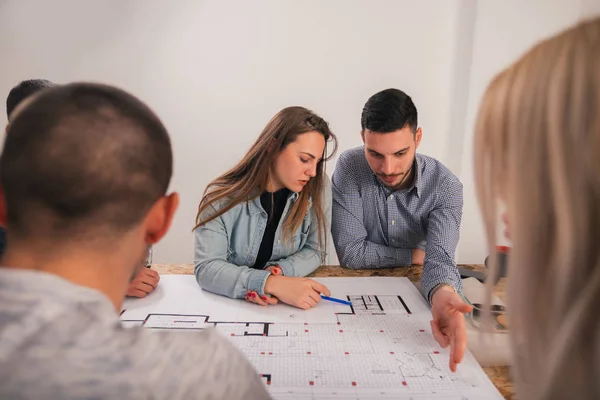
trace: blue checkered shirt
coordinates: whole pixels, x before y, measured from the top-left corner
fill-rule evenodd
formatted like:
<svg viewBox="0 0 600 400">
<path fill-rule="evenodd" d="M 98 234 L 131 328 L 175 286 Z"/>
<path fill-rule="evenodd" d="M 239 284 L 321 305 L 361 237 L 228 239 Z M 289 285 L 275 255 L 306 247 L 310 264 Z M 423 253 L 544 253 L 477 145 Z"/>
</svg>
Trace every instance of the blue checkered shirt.
<svg viewBox="0 0 600 400">
<path fill-rule="evenodd" d="M 459 238 L 463 204 L 463 188 L 458 178 L 440 162 L 428 156 L 417 154 L 414 167 L 415 175 L 410 187 L 393 192 L 379 181 L 368 165 L 364 152 L 364 146 L 345 151 L 339 158 L 332 179 L 333 198 L 332 215 L 332 234 L 336 250 L 341 264 L 352 269 L 408 266 L 412 264 L 411 250 L 417 248 L 425 250 L 425 256 L 422 280 L 424 292 L 429 300 L 432 289 L 441 284 L 449 284 L 458 291 L 462 291 L 461 279 L 454 258 Z"/>
</svg>

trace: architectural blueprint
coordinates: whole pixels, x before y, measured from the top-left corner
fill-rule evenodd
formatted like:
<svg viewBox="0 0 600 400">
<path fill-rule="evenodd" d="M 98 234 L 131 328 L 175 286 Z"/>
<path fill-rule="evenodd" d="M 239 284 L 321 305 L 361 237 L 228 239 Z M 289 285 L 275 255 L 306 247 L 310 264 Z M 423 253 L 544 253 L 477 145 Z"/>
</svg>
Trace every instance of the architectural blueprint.
<svg viewBox="0 0 600 400">
<path fill-rule="evenodd" d="M 322 300 L 315 308 L 306 311 L 281 304 L 265 307 L 241 300 L 231 299 L 209 293 L 200 289 L 193 275 L 163 275 L 156 291 L 144 299 L 126 299 L 120 319 L 125 326 L 142 326 L 146 329 L 215 329 L 228 338 L 244 353 L 257 370 L 274 399 L 288 400 L 313 399 L 317 400 L 348 399 L 366 400 L 375 399 L 503 399 L 470 353 L 466 354 L 456 373 L 452 373 L 448 368 L 449 350 L 441 348 L 434 340 L 429 325 L 431 314 L 427 304 L 413 284 L 407 278 L 315 278 L 330 289 L 332 296 L 351 301 L 351 306 Z"/>
</svg>

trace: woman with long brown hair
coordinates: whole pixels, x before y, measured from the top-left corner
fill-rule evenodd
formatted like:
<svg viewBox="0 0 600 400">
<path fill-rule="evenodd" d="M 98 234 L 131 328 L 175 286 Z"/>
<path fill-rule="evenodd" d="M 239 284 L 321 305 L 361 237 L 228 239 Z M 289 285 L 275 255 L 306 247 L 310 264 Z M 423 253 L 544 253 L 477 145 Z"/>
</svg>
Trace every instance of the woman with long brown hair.
<svg viewBox="0 0 600 400">
<path fill-rule="evenodd" d="M 600 399 L 600 199 L 600 17 L 582 23 L 536 45 L 515 63 L 498 75 L 489 86 L 482 102 L 476 127 L 475 156 L 476 183 L 490 248 L 496 244 L 497 202 L 502 201 L 506 206 L 506 221 L 510 222 L 511 249 L 508 268 L 507 301 L 514 358 L 514 376 L 519 399 Z"/>
<path fill-rule="evenodd" d="M 243 298 L 261 305 L 275 304 L 278 300 L 297 307 L 307 309 L 316 305 L 321 299 L 320 294 L 329 295 L 328 288 L 315 281 L 304 277 L 316 269 L 326 257 L 326 243 L 331 221 L 331 187 L 325 172 L 324 163 L 335 151 L 337 142 L 326 121 L 314 113 L 302 107 L 288 107 L 276 114 L 264 129 L 243 159 L 233 168 L 209 184 L 199 205 L 195 229 L 195 275 L 200 286 L 207 291 L 234 298 Z M 330 155 L 326 154 L 328 141 L 334 146 Z"/>
</svg>

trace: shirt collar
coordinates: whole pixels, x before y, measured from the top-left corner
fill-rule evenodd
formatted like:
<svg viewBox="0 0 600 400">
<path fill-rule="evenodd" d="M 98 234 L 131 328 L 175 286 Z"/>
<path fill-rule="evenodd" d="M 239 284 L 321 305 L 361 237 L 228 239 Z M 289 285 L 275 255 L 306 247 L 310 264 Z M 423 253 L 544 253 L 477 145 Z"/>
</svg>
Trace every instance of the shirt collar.
<svg viewBox="0 0 600 400">
<path fill-rule="evenodd" d="M 250 203 L 249 204 L 250 214 L 255 215 L 253 214 L 258 214 L 264 212 L 264 211 L 260 202 L 260 195 L 257 196 L 248 202 Z M 296 192 L 292 192 L 288 195 L 287 202 L 289 203 L 293 203 L 298 199 L 299 195 L 300 194 Z M 309 203 L 311 203 L 310 200 Z"/>
</svg>

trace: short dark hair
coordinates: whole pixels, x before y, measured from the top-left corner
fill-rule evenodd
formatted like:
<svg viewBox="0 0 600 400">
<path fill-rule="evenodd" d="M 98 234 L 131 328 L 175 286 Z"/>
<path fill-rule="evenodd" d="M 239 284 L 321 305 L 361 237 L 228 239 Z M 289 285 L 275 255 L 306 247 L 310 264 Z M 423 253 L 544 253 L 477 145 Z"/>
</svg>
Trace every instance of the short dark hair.
<svg viewBox="0 0 600 400">
<path fill-rule="evenodd" d="M 417 130 L 418 118 L 417 110 L 410 96 L 400 90 L 391 88 L 379 92 L 370 97 L 363 108 L 361 119 L 362 130 L 368 129 L 373 132 L 380 133 L 387 133 L 396 131 L 405 127 L 409 126 L 414 133 Z"/>
<path fill-rule="evenodd" d="M 7 208 L 7 228 L 11 235 L 25 238 L 38 234 L 66 237 L 77 237 L 94 232 L 93 228 L 105 228 L 114 233 L 126 232 L 141 220 L 156 200 L 166 193 L 172 173 L 172 153 L 169 135 L 158 117 L 143 103 L 135 97 L 117 88 L 98 84 L 76 83 L 54 87 L 43 92 L 29 105 L 19 112 L 9 126 L 0 160 L 0 185 L 3 189 Z"/>
<path fill-rule="evenodd" d="M 42 79 L 32 79 L 28 80 L 24 80 L 11 89 L 7 97 L 6 106 L 7 117 L 10 118 L 10 115 L 14 110 L 24 99 L 41 90 L 47 88 L 54 86 L 54 83 L 48 80 Z"/>
</svg>

